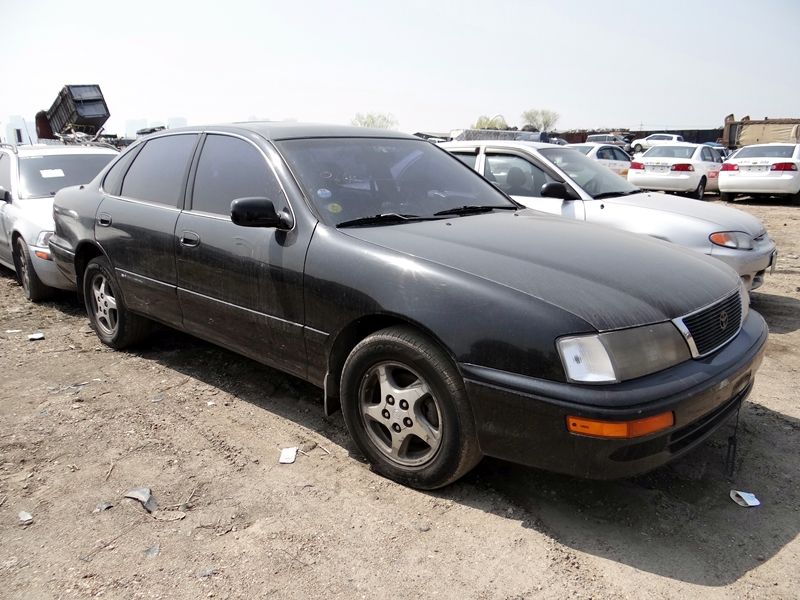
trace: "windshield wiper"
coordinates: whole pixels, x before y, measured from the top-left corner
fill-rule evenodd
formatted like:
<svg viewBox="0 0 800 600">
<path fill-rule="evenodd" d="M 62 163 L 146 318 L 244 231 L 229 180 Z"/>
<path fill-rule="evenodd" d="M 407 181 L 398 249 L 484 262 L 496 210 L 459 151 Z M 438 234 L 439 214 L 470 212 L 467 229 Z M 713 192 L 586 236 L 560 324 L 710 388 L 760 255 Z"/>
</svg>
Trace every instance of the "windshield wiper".
<svg viewBox="0 0 800 600">
<path fill-rule="evenodd" d="M 457 215 L 469 215 L 489 212 L 496 209 L 499 210 L 518 210 L 519 206 L 509 205 L 503 205 L 499 206 L 495 205 L 469 205 L 445 210 L 434 213 L 434 216 Z"/>
<path fill-rule="evenodd" d="M 426 218 L 415 215 L 392 213 L 383 213 L 378 215 L 363 217 L 342 222 L 336 225 L 337 228 L 366 225 L 381 224 L 394 224 L 415 221 L 427 220 Z"/>
<path fill-rule="evenodd" d="M 594 199 L 601 199 L 605 198 L 620 197 L 642 192 L 638 188 L 633 190 L 625 191 L 604 192 L 593 196 Z"/>
</svg>

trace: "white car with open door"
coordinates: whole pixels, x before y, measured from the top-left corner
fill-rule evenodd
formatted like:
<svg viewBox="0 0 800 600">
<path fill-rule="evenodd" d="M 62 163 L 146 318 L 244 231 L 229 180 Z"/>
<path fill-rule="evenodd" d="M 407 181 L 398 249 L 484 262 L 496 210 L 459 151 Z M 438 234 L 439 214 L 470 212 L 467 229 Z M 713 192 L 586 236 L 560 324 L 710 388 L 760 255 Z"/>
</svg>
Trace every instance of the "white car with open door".
<svg viewBox="0 0 800 600">
<path fill-rule="evenodd" d="M 771 143 L 747 146 L 737 151 L 722 165 L 719 180 L 719 187 L 723 200 L 732 201 L 736 195 L 776 195 L 795 196 L 800 201 L 800 144 Z"/>
<path fill-rule="evenodd" d="M 580 144 L 568 144 L 567 147 L 573 148 L 590 158 L 596 160 L 614 172 L 623 177 L 627 175 L 631 162 L 631 157 L 617 146 L 608 144 L 587 142 Z"/>
<path fill-rule="evenodd" d="M 687 193 L 696 199 L 703 199 L 705 191 L 718 191 L 718 179 L 723 160 L 716 150 L 707 145 L 684 143 L 671 144 L 655 146 L 631 163 L 627 176 L 629 182 L 641 189 Z"/>
<path fill-rule="evenodd" d="M 600 224 L 661 239 L 719 259 L 735 269 L 748 289 L 754 289 L 762 285 L 766 271 L 774 266 L 777 255 L 776 246 L 759 219 L 748 213 L 716 203 L 706 203 L 675 196 L 644 192 L 613 172 L 571 148 L 540 143 L 497 140 L 475 140 L 439 144 L 469 167 L 481 173 L 497 187 L 526 207 L 568 218 Z"/>
</svg>

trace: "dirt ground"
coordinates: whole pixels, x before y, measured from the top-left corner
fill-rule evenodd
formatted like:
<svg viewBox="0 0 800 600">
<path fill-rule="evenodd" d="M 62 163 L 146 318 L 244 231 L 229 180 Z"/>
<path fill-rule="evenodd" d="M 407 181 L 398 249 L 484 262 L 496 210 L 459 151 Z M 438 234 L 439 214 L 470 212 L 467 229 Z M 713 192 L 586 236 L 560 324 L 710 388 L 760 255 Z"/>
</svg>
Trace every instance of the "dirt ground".
<svg viewBox="0 0 800 600">
<path fill-rule="evenodd" d="M 373 474 L 350 444 L 340 415 L 324 418 L 319 389 L 177 332 L 163 331 L 137 352 L 116 352 L 100 345 L 72 294 L 38 305 L 27 303 L 9 271 L 0 274 L 0 597 L 7 598 L 481 598 L 796 598 L 800 587 L 800 461 L 800 385 L 800 206 L 768 200 L 736 203 L 763 220 L 781 252 L 778 269 L 753 296 L 753 307 L 764 315 L 772 332 L 753 393 L 741 412 L 737 468 L 732 481 L 724 473 L 728 428 L 679 462 L 642 477 L 618 482 L 588 482 L 487 459 L 462 481 L 432 494 L 404 488 Z M 159 508 L 151 517 L 138 502 L 122 498 L 128 489 L 149 486 Z M 728 497 L 732 488 L 755 493 L 763 504 L 755 508 L 741 508 Z M 295 464 L 277 464 L 281 447 L 301 446 Z M 19 511 L 31 513 L 32 524 L 20 525 Z M 27 341 L 32 332 L 44 332 L 45 340 Z M 94 513 L 100 503 L 114 506 Z"/>
</svg>

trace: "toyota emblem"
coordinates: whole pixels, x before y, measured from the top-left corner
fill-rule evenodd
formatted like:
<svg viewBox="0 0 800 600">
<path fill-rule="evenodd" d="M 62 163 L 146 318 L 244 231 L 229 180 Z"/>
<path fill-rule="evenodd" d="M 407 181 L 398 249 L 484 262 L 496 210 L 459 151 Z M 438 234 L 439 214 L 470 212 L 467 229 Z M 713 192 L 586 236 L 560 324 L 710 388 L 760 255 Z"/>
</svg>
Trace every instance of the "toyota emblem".
<svg viewBox="0 0 800 600">
<path fill-rule="evenodd" d="M 720 329 L 723 331 L 727 328 L 728 324 L 728 314 L 726 311 L 722 311 L 719 316 L 719 321 Z"/>
</svg>

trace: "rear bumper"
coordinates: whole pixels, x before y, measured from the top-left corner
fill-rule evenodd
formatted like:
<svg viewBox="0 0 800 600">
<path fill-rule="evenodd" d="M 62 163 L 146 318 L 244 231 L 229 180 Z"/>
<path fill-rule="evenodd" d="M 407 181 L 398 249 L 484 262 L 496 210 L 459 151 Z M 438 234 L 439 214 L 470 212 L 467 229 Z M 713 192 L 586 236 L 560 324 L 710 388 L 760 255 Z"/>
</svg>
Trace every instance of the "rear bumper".
<svg viewBox="0 0 800 600">
<path fill-rule="evenodd" d="M 743 175 L 739 173 L 720 172 L 719 181 L 720 191 L 726 193 L 757 194 L 795 194 L 800 193 L 800 173 L 766 173 L 762 176 Z"/>
<path fill-rule="evenodd" d="M 761 316 L 751 310 L 739 335 L 717 354 L 701 360 L 692 360 L 657 374 L 610 386 L 588 386 L 545 381 L 471 365 L 461 365 L 476 422 L 481 450 L 487 455 L 535 467 L 592 479 L 611 479 L 631 476 L 649 471 L 675 459 L 699 445 L 736 412 L 751 390 L 755 373 L 762 359 L 767 336 L 766 324 Z M 672 428 L 639 438 L 615 440 L 595 438 L 568 432 L 565 425 L 568 416 L 621 421 L 651 416 L 667 411 L 674 412 L 675 422 Z"/>
<path fill-rule="evenodd" d="M 690 192 L 697 189 L 701 175 L 695 172 L 691 173 L 686 172 L 658 174 L 652 173 L 642 173 L 628 170 L 628 181 L 632 184 L 643 189 L 647 189 L 680 192 Z"/>
</svg>

